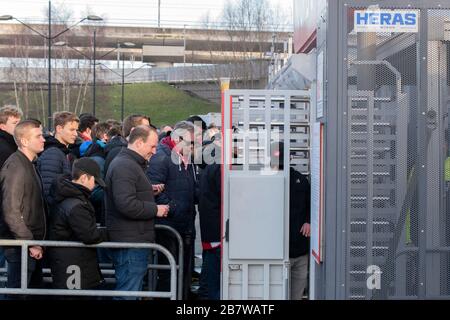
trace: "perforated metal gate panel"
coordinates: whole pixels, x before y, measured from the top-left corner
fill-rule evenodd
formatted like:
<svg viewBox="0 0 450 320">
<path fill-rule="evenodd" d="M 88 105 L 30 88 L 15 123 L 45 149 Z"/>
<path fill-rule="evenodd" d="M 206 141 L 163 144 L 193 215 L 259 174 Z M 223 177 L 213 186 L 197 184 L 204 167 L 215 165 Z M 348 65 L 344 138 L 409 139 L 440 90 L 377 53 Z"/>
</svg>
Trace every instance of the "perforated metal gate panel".
<svg viewBox="0 0 450 320">
<path fill-rule="evenodd" d="M 346 121 L 346 161 L 347 173 L 346 208 L 345 212 L 347 228 L 345 250 L 345 298 L 360 299 L 450 297 L 449 273 L 450 269 L 450 222 L 448 206 L 450 191 L 450 162 L 446 173 L 446 162 L 449 152 L 449 61 L 450 19 L 450 10 L 437 9 L 421 9 L 419 13 L 419 32 L 404 33 L 392 32 L 355 32 L 352 19 L 347 19 L 346 46 L 346 61 L 348 66 L 344 77 L 347 92 Z M 381 271 L 381 287 L 372 287 L 368 281 L 368 268 Z M 348 5 L 346 9 L 347 17 L 353 17 L 354 11 L 368 8 Z M 395 9 L 384 4 L 381 9 Z M 406 6 L 398 9 L 415 10 Z"/>
<path fill-rule="evenodd" d="M 282 300 L 289 299 L 290 294 L 289 235 L 289 166 L 293 167 L 304 174 L 309 174 L 310 134 L 310 96 L 309 91 L 229 90 L 224 93 L 223 126 L 224 133 L 223 156 L 225 163 L 223 167 L 223 214 L 222 289 L 221 298 L 233 300 L 238 299 L 273 299 Z M 275 169 L 271 160 L 271 144 L 284 142 L 284 161 L 283 165 Z"/>
</svg>

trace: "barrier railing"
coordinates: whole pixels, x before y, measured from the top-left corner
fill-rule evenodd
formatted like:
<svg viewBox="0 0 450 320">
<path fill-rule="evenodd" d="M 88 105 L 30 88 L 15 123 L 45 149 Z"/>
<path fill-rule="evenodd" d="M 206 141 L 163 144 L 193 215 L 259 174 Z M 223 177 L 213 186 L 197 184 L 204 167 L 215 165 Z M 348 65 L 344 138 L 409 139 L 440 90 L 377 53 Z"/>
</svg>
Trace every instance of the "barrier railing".
<svg viewBox="0 0 450 320">
<path fill-rule="evenodd" d="M 94 245 L 86 245 L 77 242 L 55 241 L 41 241 L 19 240 L 0 240 L 0 247 L 21 247 L 21 288 L 0 288 L 0 294 L 44 295 L 91 296 L 128 297 L 170 298 L 172 300 L 177 300 L 177 266 L 173 255 L 164 247 L 160 245 L 152 243 L 127 243 L 107 242 Z M 162 252 L 167 258 L 169 262 L 169 266 L 158 266 L 161 267 L 166 267 L 170 268 L 170 292 L 142 291 L 127 291 L 105 290 L 80 290 L 58 289 L 32 289 L 28 288 L 27 278 L 28 268 L 28 246 L 54 247 L 75 248 L 102 248 L 121 249 L 125 248 L 144 249 L 152 249 Z M 182 263 L 179 268 L 182 276 Z M 182 252 L 182 240 L 181 242 L 181 254 Z"/>
<path fill-rule="evenodd" d="M 158 230 L 158 229 L 163 230 L 169 231 L 174 234 L 178 242 L 178 267 L 177 265 L 178 271 L 178 299 L 182 301 L 183 295 L 183 281 L 184 275 L 183 271 L 184 261 L 184 251 L 183 240 L 180 234 L 173 228 L 169 226 L 165 225 L 155 225 L 155 229 Z M 169 266 L 159 265 L 152 265 L 152 269 L 169 269 Z"/>
</svg>

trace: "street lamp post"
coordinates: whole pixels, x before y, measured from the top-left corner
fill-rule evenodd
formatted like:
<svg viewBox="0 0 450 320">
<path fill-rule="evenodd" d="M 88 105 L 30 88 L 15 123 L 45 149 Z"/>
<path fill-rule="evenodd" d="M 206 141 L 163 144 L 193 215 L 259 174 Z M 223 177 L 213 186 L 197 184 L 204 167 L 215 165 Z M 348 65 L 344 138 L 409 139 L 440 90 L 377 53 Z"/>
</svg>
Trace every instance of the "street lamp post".
<svg viewBox="0 0 450 320">
<path fill-rule="evenodd" d="M 122 75 L 121 88 L 122 92 L 121 97 L 121 120 L 123 123 L 124 117 L 124 97 L 125 93 L 124 89 L 125 77 L 125 71 L 124 73 L 125 68 L 124 65 L 125 59 L 122 59 Z"/>
<path fill-rule="evenodd" d="M 96 113 L 96 71 L 96 30 L 94 30 L 93 45 L 93 114 L 95 117 Z"/>
<path fill-rule="evenodd" d="M 80 54 L 89 60 L 91 65 L 93 66 L 93 115 L 96 116 L 96 70 L 97 60 L 100 60 L 111 53 L 121 48 L 121 46 L 128 47 L 134 47 L 136 44 L 129 42 L 124 42 L 122 43 L 118 42 L 117 47 L 107 52 L 97 59 L 96 56 L 96 42 L 95 38 L 97 33 L 94 31 L 94 53 L 92 58 L 88 56 L 81 51 L 75 48 L 64 42 L 58 42 L 53 45 L 58 46 L 66 46 L 72 49 Z M 123 83 L 122 81 L 122 101 L 123 99 Z M 117 74 L 117 73 L 103 64 L 99 63 L 103 65 L 112 71 Z M 118 54 L 121 52 L 119 50 Z M 122 71 L 123 74 L 124 67 Z"/>
<path fill-rule="evenodd" d="M 50 132 L 52 128 L 52 107 L 51 102 L 52 104 L 51 80 L 52 82 L 51 73 L 51 47 L 52 43 L 51 28 L 51 1 L 49 1 L 48 24 L 48 128 Z"/>
<path fill-rule="evenodd" d="M 51 104 L 52 100 L 51 87 L 52 82 L 51 71 L 51 51 L 52 41 L 64 33 L 68 31 L 82 22 L 86 20 L 95 21 L 99 21 L 103 20 L 102 18 L 94 15 L 89 15 L 76 23 L 75 24 L 52 36 L 51 29 L 51 1 L 49 1 L 48 31 L 47 35 L 43 34 L 29 25 L 15 17 L 11 15 L 4 15 L 0 16 L 0 21 L 13 20 L 18 22 L 48 41 L 48 127 L 51 131 L 52 125 L 52 108 Z"/>
<path fill-rule="evenodd" d="M 125 60 L 123 58 L 122 63 L 122 70 L 121 74 L 115 71 L 102 63 L 101 65 L 108 69 L 115 74 L 119 76 L 121 76 L 122 81 L 121 82 L 121 92 L 122 90 L 121 99 L 121 121 L 123 121 L 124 117 L 124 111 L 125 91 L 125 78 L 136 72 L 144 67 L 153 67 L 153 64 L 147 63 L 144 64 L 138 68 L 132 71 L 127 74 L 125 74 L 124 62 Z"/>
</svg>

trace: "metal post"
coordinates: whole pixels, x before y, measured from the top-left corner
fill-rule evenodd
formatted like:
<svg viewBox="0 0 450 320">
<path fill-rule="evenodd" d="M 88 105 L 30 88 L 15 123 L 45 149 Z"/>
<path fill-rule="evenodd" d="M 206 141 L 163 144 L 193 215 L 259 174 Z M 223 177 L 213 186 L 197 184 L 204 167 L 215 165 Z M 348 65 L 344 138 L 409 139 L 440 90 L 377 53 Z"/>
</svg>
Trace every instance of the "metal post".
<svg viewBox="0 0 450 320">
<path fill-rule="evenodd" d="M 96 113 L 96 30 L 94 29 L 93 48 L 93 114 L 95 117 Z"/>
<path fill-rule="evenodd" d="M 158 28 L 160 28 L 160 24 L 161 8 L 161 0 L 158 0 Z"/>
<path fill-rule="evenodd" d="M 376 60 L 377 38 L 377 34 L 372 32 L 370 33 L 358 33 L 357 38 L 358 43 L 357 54 L 359 61 L 369 61 Z M 360 65 L 357 70 L 358 90 L 364 90 L 373 91 L 375 88 L 375 73 L 376 69 L 375 65 Z"/>
<path fill-rule="evenodd" d="M 121 120 L 123 123 L 124 117 L 124 82 L 125 78 L 124 69 L 124 58 L 122 61 L 122 87 L 121 104 Z"/>
<path fill-rule="evenodd" d="M 51 41 L 52 43 L 51 34 L 51 1 L 49 1 L 49 7 L 48 28 L 48 129 L 51 130 L 52 126 L 52 109 L 51 102 L 52 104 L 51 85 Z"/>
<path fill-rule="evenodd" d="M 28 247 L 26 244 L 22 244 L 21 247 L 21 289 L 27 289 L 28 283 Z"/>
<path fill-rule="evenodd" d="M 427 204 L 427 192 L 426 188 L 427 174 L 427 152 L 423 152 L 428 149 L 428 140 L 430 133 L 427 132 L 426 121 L 426 114 L 428 107 L 428 40 L 428 10 L 421 10 L 420 14 L 421 18 L 421 25 L 419 33 L 420 46 L 418 54 L 419 68 L 418 76 L 419 74 L 418 106 L 417 153 L 419 166 L 418 173 L 418 215 L 417 219 L 418 227 L 418 255 L 416 256 L 418 260 L 418 299 L 424 299 L 426 295 L 426 274 L 427 270 L 426 259 L 426 244 Z"/>
<path fill-rule="evenodd" d="M 120 49 L 119 51 L 120 47 L 120 43 L 118 41 L 117 46 L 117 69 L 121 68 L 120 67 Z"/>
</svg>

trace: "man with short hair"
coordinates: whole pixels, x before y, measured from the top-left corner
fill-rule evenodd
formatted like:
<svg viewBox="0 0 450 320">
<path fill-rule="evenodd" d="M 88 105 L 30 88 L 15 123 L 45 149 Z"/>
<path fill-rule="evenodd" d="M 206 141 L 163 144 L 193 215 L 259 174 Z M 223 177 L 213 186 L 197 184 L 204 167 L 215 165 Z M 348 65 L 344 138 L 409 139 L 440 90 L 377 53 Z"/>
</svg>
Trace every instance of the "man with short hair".
<svg viewBox="0 0 450 320">
<path fill-rule="evenodd" d="M 53 120 L 55 131 L 54 137 L 51 136 L 46 139 L 45 146 L 45 151 L 40 156 L 37 162 L 37 167 L 42 177 L 44 188 L 44 196 L 50 206 L 53 204 L 52 195 L 50 191 L 52 183 L 55 181 L 57 176 L 63 174 L 70 174 L 73 160 L 70 155 L 69 145 L 74 143 L 77 136 L 79 121 L 78 117 L 74 113 L 63 111 L 54 114 Z"/>
<path fill-rule="evenodd" d="M 92 139 L 91 135 L 92 131 L 92 129 L 99 121 L 100 120 L 93 115 L 88 113 L 86 113 L 79 116 L 79 129 L 78 127 L 79 134 L 79 138 L 80 138 L 84 141 L 91 141 Z"/>
<path fill-rule="evenodd" d="M 35 120 L 26 120 L 19 123 L 14 130 L 14 139 L 19 149 L 6 160 L 0 173 L 0 182 L 2 194 L 2 215 L 0 221 L 0 238 L 5 239 L 32 240 L 44 240 L 46 235 L 46 209 L 44 200 L 42 196 L 42 185 L 41 180 L 33 164 L 37 156 L 44 148 L 44 141 L 41 123 Z M 5 255 L 8 262 L 8 273 L 7 288 L 20 288 L 21 278 L 21 249 L 16 247 L 4 247 Z M 42 258 L 43 252 L 41 246 L 33 246 L 28 249 L 31 257 L 28 260 L 28 284 L 34 272 L 40 273 L 40 267 L 37 261 Z"/>
<path fill-rule="evenodd" d="M 109 119 L 105 121 L 110 127 L 110 128 L 113 127 L 121 127 L 122 125 L 122 123 L 121 122 L 114 119 Z"/>
<path fill-rule="evenodd" d="M 110 127 L 105 121 L 94 126 L 92 130 L 92 141 L 84 143 L 90 143 L 85 152 L 84 151 L 81 155 L 85 157 L 89 157 L 96 161 L 99 166 L 101 170 L 102 176 L 104 176 L 104 167 L 105 159 L 106 155 L 104 150 L 109 139 L 108 134 Z"/>
<path fill-rule="evenodd" d="M 88 156 L 87 157 L 92 156 L 92 152 L 97 153 L 99 147 L 101 146 L 101 149 L 104 149 L 105 145 L 108 141 L 108 137 L 107 133 L 108 133 L 110 129 L 110 125 L 105 122 L 101 122 L 96 124 L 92 129 L 91 134 L 92 140 L 83 142 L 80 146 L 80 157 Z M 91 149 L 94 148 L 94 150 Z"/>
<path fill-rule="evenodd" d="M 14 140 L 13 136 L 15 127 L 20 121 L 23 114 L 21 110 L 14 107 L 7 106 L 0 108 L 0 170 L 7 158 L 17 150 L 17 146 Z"/>
<path fill-rule="evenodd" d="M 107 173 L 109 166 L 112 161 L 119 153 L 122 149 L 127 146 L 127 139 L 134 128 L 141 125 L 151 126 L 150 118 L 144 115 L 134 114 L 129 116 L 124 119 L 122 129 L 123 136 L 118 136 L 110 140 L 108 144 L 105 149 L 106 154 L 104 172 Z"/>
<path fill-rule="evenodd" d="M 13 136 L 15 127 L 20 121 L 23 114 L 21 110 L 17 108 L 10 106 L 6 106 L 1 108 L 0 109 L 0 169 L 1 169 L 6 160 L 17 150 L 17 146 L 14 140 Z M 5 259 L 2 248 L 0 248 L 0 267 L 4 266 Z M 0 213 L 1 211 L 1 205 L 0 207 Z"/>
<path fill-rule="evenodd" d="M 166 125 L 167 126 L 162 126 L 160 129 L 159 137 L 159 141 L 160 141 L 165 138 L 169 136 L 173 130 L 174 129 L 170 126 Z"/>
<path fill-rule="evenodd" d="M 152 184 L 145 174 L 148 165 L 148 161 L 156 151 L 158 136 L 155 130 L 147 126 L 138 126 L 130 134 L 127 148 L 123 148 L 111 164 L 106 176 L 106 223 L 110 241 L 121 242 L 153 243 L 155 239 L 155 217 L 166 217 L 169 209 L 167 205 L 159 205 L 155 203 Z M 133 291 L 141 291 L 145 274 L 146 276 L 150 249 L 130 249 L 111 249 L 116 279 L 116 290 Z M 122 299 L 136 299 L 130 297 Z"/>
<path fill-rule="evenodd" d="M 183 298 L 187 300 L 191 285 L 193 243 L 194 235 L 194 222 L 196 183 L 196 173 L 191 161 L 194 143 L 194 126 L 191 122 L 181 121 L 175 125 L 174 129 L 171 136 L 164 138 L 158 146 L 155 156 L 151 158 L 147 174 L 150 180 L 154 184 L 164 184 L 164 189 L 156 198 L 157 204 L 162 204 L 169 205 L 170 209 L 168 217 L 164 219 L 158 219 L 157 223 L 168 225 L 176 229 L 183 238 L 185 255 L 184 260 L 184 273 Z M 157 242 L 167 248 L 177 258 L 177 240 L 170 234 L 163 232 L 159 232 Z M 159 271 L 158 290 L 164 291 L 168 291 L 170 280 L 170 274 L 166 271 Z M 167 261 L 164 256 L 160 255 L 162 265 Z"/>
<path fill-rule="evenodd" d="M 108 140 L 108 134 L 110 127 L 106 122 L 102 122 L 95 125 L 92 129 L 92 136 L 93 140 L 88 142 L 84 142 L 83 144 L 90 144 L 89 148 L 84 152 L 83 156 L 92 159 L 99 165 L 101 177 L 106 176 L 104 171 L 106 154 L 105 150 L 106 144 Z M 104 225 L 104 189 L 98 186 L 91 192 L 91 197 L 90 199 L 95 209 L 97 221 L 103 225 Z"/>
</svg>

